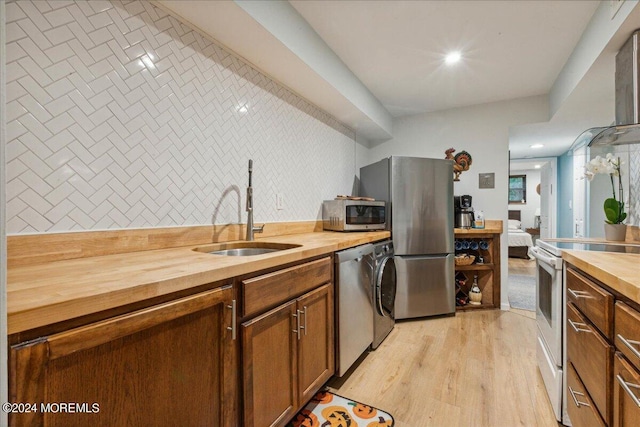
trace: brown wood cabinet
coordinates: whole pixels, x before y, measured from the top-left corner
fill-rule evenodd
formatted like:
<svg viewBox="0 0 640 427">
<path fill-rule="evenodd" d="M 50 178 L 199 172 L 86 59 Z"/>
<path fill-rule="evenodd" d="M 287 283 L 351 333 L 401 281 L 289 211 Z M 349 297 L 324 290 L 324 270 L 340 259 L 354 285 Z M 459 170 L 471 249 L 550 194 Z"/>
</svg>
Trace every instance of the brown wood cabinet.
<svg viewBox="0 0 640 427">
<path fill-rule="evenodd" d="M 640 425 L 640 311 L 621 301 L 615 303 L 615 342 L 617 351 L 614 358 L 613 384 L 614 388 L 613 397 L 613 425 L 617 427 Z"/>
<path fill-rule="evenodd" d="M 566 297 L 567 303 L 566 312 L 567 318 L 565 326 L 567 347 L 567 363 L 575 369 L 575 373 L 580 383 L 584 388 L 585 398 L 594 403 L 594 408 L 606 425 L 610 425 L 612 418 L 612 383 L 613 355 L 614 349 L 611 339 L 613 327 L 613 310 L 614 296 L 600 285 L 578 270 L 567 265 L 566 274 Z M 578 411 L 580 405 L 576 404 L 574 399 L 567 398 L 569 417 L 573 420 L 573 414 L 586 411 Z M 568 385 L 566 391 L 569 396 L 573 396 Z M 579 422 L 576 427 L 581 427 Z"/>
<path fill-rule="evenodd" d="M 614 359 L 614 407 L 613 426 L 617 427 L 636 426 L 640 426 L 640 373 L 630 365 L 622 354 L 617 352 Z"/>
<path fill-rule="evenodd" d="M 286 424 L 295 414 L 334 373 L 333 283 L 328 283 L 320 287 L 242 324 L 241 328 L 242 342 L 244 411 L 244 426 L 249 427 L 281 426 Z"/>
<path fill-rule="evenodd" d="M 567 390 L 569 394 L 567 398 L 568 404 L 567 410 L 573 426 L 600 426 L 604 427 L 605 425 L 593 401 L 590 397 L 585 386 L 581 381 L 572 364 L 568 363 L 566 368 L 567 370 Z"/>
<path fill-rule="evenodd" d="M 573 304 L 569 303 L 567 307 L 567 323 L 566 327 L 567 351 L 567 359 L 575 369 L 590 398 L 593 402 L 605 421 L 609 420 L 611 401 L 611 379 L 613 347 L 598 331 L 589 320 L 581 314 Z M 568 404 L 571 408 L 573 403 L 569 399 Z"/>
<path fill-rule="evenodd" d="M 455 265 L 456 283 L 456 310 L 463 310 L 481 308 L 495 308 L 500 306 L 500 279 L 501 275 L 500 260 L 500 233 L 484 232 L 480 230 L 470 230 L 466 232 L 459 229 L 455 229 L 455 238 L 457 242 L 463 242 L 474 243 L 478 245 L 477 249 L 465 248 L 455 251 L 457 255 L 467 253 L 475 256 L 474 264 L 468 265 Z M 476 274 L 478 278 L 478 284 L 482 294 L 481 305 L 473 305 L 468 302 L 462 306 L 458 299 L 468 299 L 468 295 Z M 481 242 L 488 245 L 486 249 L 480 247 Z"/>
<path fill-rule="evenodd" d="M 594 280 L 582 271 L 567 263 L 566 276 L 567 300 L 567 380 L 568 412 L 573 426 L 578 427 L 596 425 L 611 425 L 617 427 L 640 426 L 640 306 L 608 288 L 603 284 Z"/>
<path fill-rule="evenodd" d="M 601 286 L 577 271 L 572 269 L 567 269 L 566 273 L 567 287 L 567 300 L 575 305 L 604 336 L 608 340 L 613 340 L 613 330 L 614 296 Z"/>
<path fill-rule="evenodd" d="M 38 412 L 10 415 L 11 426 L 146 426 L 171 424 L 207 426 L 237 426 L 237 345 L 232 336 L 235 326 L 231 308 L 235 305 L 233 289 L 230 285 L 206 291 L 34 340 L 13 345 L 9 353 L 10 375 L 9 384 L 11 401 L 37 403 Z M 65 403 L 72 403 L 75 413 L 60 407 Z"/>
<path fill-rule="evenodd" d="M 616 347 L 636 369 L 640 370 L 640 312 L 621 301 L 615 303 L 615 343 Z"/>
</svg>

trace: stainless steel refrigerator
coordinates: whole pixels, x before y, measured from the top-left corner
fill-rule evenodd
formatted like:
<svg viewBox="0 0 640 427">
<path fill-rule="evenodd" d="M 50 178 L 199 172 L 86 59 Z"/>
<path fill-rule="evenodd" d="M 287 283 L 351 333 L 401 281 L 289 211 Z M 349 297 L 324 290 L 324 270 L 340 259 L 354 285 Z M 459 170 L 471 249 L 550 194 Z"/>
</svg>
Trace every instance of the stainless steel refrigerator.
<svg viewBox="0 0 640 427">
<path fill-rule="evenodd" d="M 403 319 L 455 313 L 454 252 L 453 161 L 449 160 L 393 156 L 360 169 L 360 195 L 386 201 L 390 219 L 388 225 L 391 231 L 394 248 L 397 279 L 395 310 L 396 319 Z"/>
</svg>

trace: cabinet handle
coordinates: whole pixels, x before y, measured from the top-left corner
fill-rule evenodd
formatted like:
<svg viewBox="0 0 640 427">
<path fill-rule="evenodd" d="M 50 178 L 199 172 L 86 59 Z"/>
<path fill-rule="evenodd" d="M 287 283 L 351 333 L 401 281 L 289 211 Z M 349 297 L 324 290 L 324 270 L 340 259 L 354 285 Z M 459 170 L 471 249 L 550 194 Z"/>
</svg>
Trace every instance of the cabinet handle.
<svg viewBox="0 0 640 427">
<path fill-rule="evenodd" d="M 622 378 L 620 374 L 616 374 L 616 378 L 622 387 L 625 391 L 631 398 L 637 407 L 638 406 L 640 409 L 640 399 L 635 395 L 631 389 L 631 387 L 635 388 L 636 389 L 640 389 L 640 386 L 636 384 L 627 382 Z"/>
<path fill-rule="evenodd" d="M 227 308 L 230 308 L 232 311 L 232 317 L 231 326 L 227 326 L 227 330 L 231 330 L 232 336 L 232 340 L 236 340 L 237 334 L 236 321 L 237 323 L 236 314 L 236 301 L 237 300 L 233 299 L 231 305 L 227 305 Z"/>
<path fill-rule="evenodd" d="M 625 346 L 629 348 L 634 355 L 639 358 L 640 358 L 640 352 L 632 345 L 640 345 L 639 341 L 632 340 L 628 340 L 621 335 L 622 334 L 617 334 L 617 336 L 622 342 Z"/>
<path fill-rule="evenodd" d="M 574 322 L 570 319 L 567 319 L 569 323 L 576 332 L 583 332 L 592 333 L 591 329 L 579 328 L 578 329 L 577 324 L 578 326 L 589 327 L 586 324 L 578 322 Z"/>
<path fill-rule="evenodd" d="M 582 298 L 591 298 L 591 295 L 586 291 L 575 291 L 569 288 L 567 288 L 568 293 L 570 293 L 573 297 L 577 299 Z"/>
<path fill-rule="evenodd" d="M 303 306 L 304 324 L 305 325 L 301 327 L 304 329 L 304 334 L 306 337 L 307 333 L 307 306 Z"/>
<path fill-rule="evenodd" d="M 568 387 L 568 388 L 576 406 L 578 407 L 583 406 L 590 407 L 590 404 L 586 402 L 582 402 L 577 399 L 576 395 L 578 395 L 584 397 L 584 393 L 578 392 L 574 390 L 569 386 Z"/>
<path fill-rule="evenodd" d="M 301 327 L 300 322 L 300 317 L 301 311 L 298 309 L 296 309 L 296 313 L 292 316 L 296 318 L 296 330 L 295 328 L 292 332 L 296 334 L 297 334 L 297 339 L 300 340 L 300 331 Z"/>
</svg>

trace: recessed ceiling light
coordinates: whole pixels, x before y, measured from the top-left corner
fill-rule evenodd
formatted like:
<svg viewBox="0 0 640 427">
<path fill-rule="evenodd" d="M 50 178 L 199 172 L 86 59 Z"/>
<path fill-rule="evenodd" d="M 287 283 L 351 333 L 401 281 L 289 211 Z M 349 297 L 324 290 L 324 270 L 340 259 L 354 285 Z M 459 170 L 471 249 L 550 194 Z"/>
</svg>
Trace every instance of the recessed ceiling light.
<svg viewBox="0 0 640 427">
<path fill-rule="evenodd" d="M 537 164 L 533 166 L 535 167 L 533 168 L 537 169 L 541 168 L 541 165 Z"/>
<path fill-rule="evenodd" d="M 461 57 L 461 53 L 458 51 L 448 53 L 445 58 L 445 62 L 447 65 L 451 65 L 456 63 L 460 61 Z"/>
<path fill-rule="evenodd" d="M 544 146 L 545 145 L 537 143 L 539 144 L 534 144 L 529 147 L 535 149 L 536 149 L 544 147 Z"/>
</svg>

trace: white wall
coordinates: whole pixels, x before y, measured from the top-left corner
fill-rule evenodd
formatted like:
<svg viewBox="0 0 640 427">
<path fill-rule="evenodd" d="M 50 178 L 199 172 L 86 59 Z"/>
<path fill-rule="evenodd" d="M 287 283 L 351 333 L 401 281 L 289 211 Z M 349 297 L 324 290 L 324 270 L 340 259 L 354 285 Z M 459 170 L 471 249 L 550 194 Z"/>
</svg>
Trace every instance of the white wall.
<svg viewBox="0 0 640 427">
<path fill-rule="evenodd" d="M 391 155 L 398 155 L 440 158 L 445 158 L 444 151 L 451 147 L 459 151 L 465 150 L 471 154 L 473 161 L 470 170 L 462 174 L 459 182 L 454 185 L 454 194 L 470 194 L 473 198 L 473 204 L 476 209 L 483 210 L 487 219 L 501 219 L 506 224 L 508 217 L 508 186 L 509 164 L 508 151 L 509 127 L 520 124 L 540 122 L 548 118 L 548 100 L 546 96 L 532 97 L 412 116 L 399 119 L 393 122 L 394 136 L 393 140 L 372 148 L 370 155 L 370 163 Z M 507 237 L 504 233 L 501 240 L 501 260 L 503 267 L 501 281 L 503 287 L 501 308 L 508 309 L 508 302 L 506 284 L 508 283 L 507 254 Z M 479 173 L 491 173 L 495 173 L 495 189 L 479 189 Z"/>
<path fill-rule="evenodd" d="M 66 2 L 25 0 L 7 2 L 7 233 L 14 234 L 84 230 L 235 223 L 246 222 L 245 203 L 248 158 L 254 159 L 255 222 L 314 220 L 320 218 L 322 200 L 351 192 L 356 168 L 355 132 L 161 9 L 148 2 Z M 276 210 L 277 193 L 284 195 L 284 210 Z"/>
<path fill-rule="evenodd" d="M 527 186 L 526 190 L 527 200 L 525 204 L 509 204 L 509 210 L 521 210 L 521 215 L 522 229 L 530 228 L 534 228 L 534 218 L 536 209 L 540 209 L 540 196 L 536 191 L 536 187 L 540 182 L 540 171 L 533 169 L 531 170 L 521 170 L 511 171 L 510 175 L 526 175 L 526 180 Z"/>
</svg>

